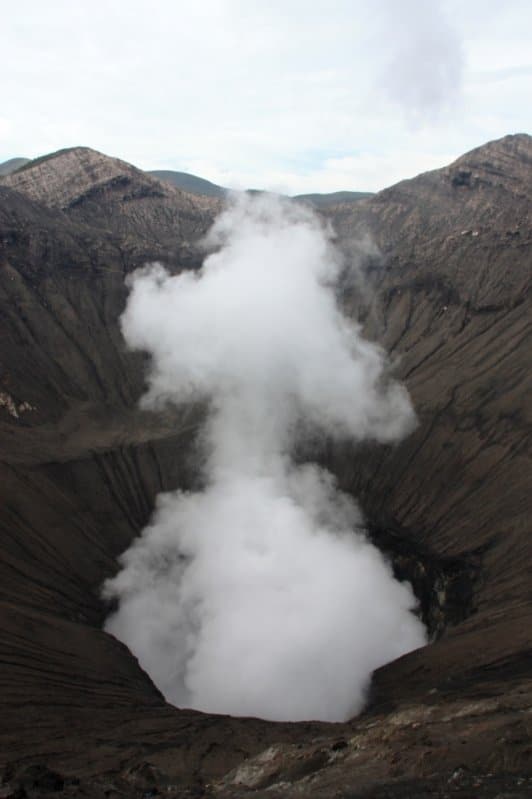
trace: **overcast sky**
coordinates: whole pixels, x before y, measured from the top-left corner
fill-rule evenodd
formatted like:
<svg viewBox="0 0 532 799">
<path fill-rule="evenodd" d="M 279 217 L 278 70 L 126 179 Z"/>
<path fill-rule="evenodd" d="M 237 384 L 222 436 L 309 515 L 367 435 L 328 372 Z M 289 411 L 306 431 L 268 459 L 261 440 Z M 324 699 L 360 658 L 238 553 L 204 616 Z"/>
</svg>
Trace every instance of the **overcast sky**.
<svg viewBox="0 0 532 799">
<path fill-rule="evenodd" d="M 428 169 L 442 166 L 471 148 L 508 133 L 532 131 L 532 2 L 528 0 L 224 0 L 13 0 L 0 0 L 0 161 L 16 156 L 32 157 L 67 146 L 85 145 L 146 168 L 190 171 L 227 186 L 264 188 L 292 193 L 341 190 L 377 190 Z"/>
</svg>

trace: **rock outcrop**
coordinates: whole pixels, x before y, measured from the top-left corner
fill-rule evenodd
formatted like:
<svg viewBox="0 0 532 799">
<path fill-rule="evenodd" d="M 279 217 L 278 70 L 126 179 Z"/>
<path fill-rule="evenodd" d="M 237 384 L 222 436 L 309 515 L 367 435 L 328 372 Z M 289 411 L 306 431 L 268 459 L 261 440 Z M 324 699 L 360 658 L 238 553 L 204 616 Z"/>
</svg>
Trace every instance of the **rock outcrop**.
<svg viewBox="0 0 532 799">
<path fill-rule="evenodd" d="M 367 712 L 347 725 L 280 724 L 212 716 L 168 706 L 125 646 L 100 631 L 105 612 L 98 592 L 103 580 L 116 570 L 116 558 L 148 520 L 157 493 L 195 480 L 187 455 L 200 413 L 196 408 L 151 415 L 136 408 L 143 386 L 144 358 L 125 349 L 117 323 L 126 299 L 125 275 L 147 260 L 162 260 L 173 270 L 198 267 L 202 257 L 196 245 L 219 209 L 218 200 L 189 196 L 119 161 L 80 147 L 42 159 L 0 181 L 0 549 L 0 765 L 6 764 L 5 790 L 46 791 L 32 773 L 55 775 L 54 790 L 81 795 L 144 795 L 157 790 L 171 795 L 268 796 L 525 796 L 530 787 L 532 610 L 529 565 L 532 554 L 531 415 L 531 218 L 532 138 L 518 134 L 483 146 L 444 169 L 404 182 L 368 199 L 327 209 L 348 257 L 360 260 L 368 280 L 363 291 L 346 269 L 342 301 L 395 358 L 395 371 L 409 386 L 419 417 L 419 428 L 399 446 L 331 447 L 316 453 L 359 499 L 381 545 L 391 552 L 399 573 L 412 560 L 420 587 L 426 574 L 437 641 L 378 670 Z"/>
</svg>

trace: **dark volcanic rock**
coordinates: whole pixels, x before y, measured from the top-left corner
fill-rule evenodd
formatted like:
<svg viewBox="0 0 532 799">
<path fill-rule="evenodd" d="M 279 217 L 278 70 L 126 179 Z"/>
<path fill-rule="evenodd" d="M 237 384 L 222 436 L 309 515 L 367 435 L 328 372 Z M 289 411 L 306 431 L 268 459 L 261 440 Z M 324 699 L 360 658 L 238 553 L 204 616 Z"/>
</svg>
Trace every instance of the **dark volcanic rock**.
<svg viewBox="0 0 532 799">
<path fill-rule="evenodd" d="M 369 711 L 348 725 L 284 724 L 210 716 L 168 706 L 125 647 L 100 630 L 105 612 L 98 587 L 116 568 L 116 557 L 148 521 L 156 493 L 195 480 L 187 456 L 201 411 L 188 408 L 153 416 L 136 409 L 143 386 L 143 357 L 126 352 L 117 323 L 126 299 L 124 275 L 147 260 L 161 259 L 173 270 L 197 267 L 201 258 L 196 246 L 218 209 L 218 201 L 190 197 L 117 160 L 79 147 L 36 162 L 0 182 L 0 544 L 0 762 L 42 767 L 61 775 L 64 795 L 135 795 L 160 790 L 168 795 L 339 796 L 520 796 L 529 791 L 532 627 L 530 583 L 532 489 L 530 464 L 531 242 L 530 205 L 532 142 L 523 134 L 489 143 L 444 169 L 402 183 L 356 205 L 336 207 L 330 213 L 345 251 L 369 233 L 380 251 L 366 247 L 364 264 L 371 290 L 360 293 L 346 274 L 343 303 L 394 356 L 396 372 L 406 381 L 419 415 L 419 428 L 398 447 L 326 448 L 319 455 L 336 473 L 342 486 L 357 495 L 384 549 L 388 549 L 396 567 L 427 591 L 438 641 L 377 671 Z"/>
<path fill-rule="evenodd" d="M 440 555 L 471 558 L 483 564 L 473 587 L 474 615 L 446 634 L 443 641 L 404 660 L 400 667 L 404 694 L 409 692 L 406 670 L 412 668 L 412 690 L 418 693 L 421 682 L 430 688 L 441 679 L 484 680 L 499 661 L 507 665 L 530 647 L 530 576 L 526 562 L 530 556 L 530 453 L 532 416 L 530 359 L 532 348 L 530 293 L 532 275 L 530 183 L 532 175 L 532 138 L 523 135 L 503 138 L 462 157 L 449 168 L 426 174 L 388 189 L 335 221 L 341 238 L 368 230 L 380 248 L 382 259 L 373 269 L 374 295 L 364 310 L 367 330 L 398 360 L 397 373 L 406 380 L 419 416 L 419 429 L 397 448 L 366 451 L 361 457 L 338 466 L 344 483 L 363 498 L 365 510 L 373 520 L 391 518 Z M 389 668 L 378 675 L 377 686 L 391 673 L 394 685 L 399 671 Z M 455 184 L 455 175 L 470 172 L 470 184 Z"/>
</svg>

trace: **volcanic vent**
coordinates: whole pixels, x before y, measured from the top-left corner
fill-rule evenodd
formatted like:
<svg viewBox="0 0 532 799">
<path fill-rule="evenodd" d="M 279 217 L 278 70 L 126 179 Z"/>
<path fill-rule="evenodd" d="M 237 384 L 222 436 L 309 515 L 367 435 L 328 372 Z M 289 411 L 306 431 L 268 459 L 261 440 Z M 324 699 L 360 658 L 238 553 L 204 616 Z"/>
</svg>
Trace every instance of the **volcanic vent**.
<svg viewBox="0 0 532 799">
<path fill-rule="evenodd" d="M 209 402 L 203 436 L 205 489 L 192 494 L 179 492 L 161 496 L 153 521 L 121 559 L 123 570 L 106 584 L 105 595 L 119 598 L 120 606 L 105 628 L 127 643 L 168 699 L 179 706 L 280 720 L 316 719 L 345 720 L 361 709 L 372 670 L 426 642 L 422 626 L 412 612 L 416 603 L 409 587 L 394 580 L 387 564 L 365 538 L 360 512 L 351 497 L 336 490 L 333 475 L 314 464 L 296 464 L 291 454 L 308 427 L 342 438 L 394 441 L 412 429 L 415 417 L 404 388 L 392 380 L 384 381 L 382 352 L 362 338 L 357 327 L 340 314 L 332 293 L 342 264 L 318 218 L 309 210 L 271 197 L 243 197 L 220 215 L 207 239 L 221 248 L 207 257 L 200 271 L 173 277 L 157 264 L 134 274 L 122 326 L 128 344 L 153 354 L 145 407 L 160 408 L 166 402 Z"/>
</svg>

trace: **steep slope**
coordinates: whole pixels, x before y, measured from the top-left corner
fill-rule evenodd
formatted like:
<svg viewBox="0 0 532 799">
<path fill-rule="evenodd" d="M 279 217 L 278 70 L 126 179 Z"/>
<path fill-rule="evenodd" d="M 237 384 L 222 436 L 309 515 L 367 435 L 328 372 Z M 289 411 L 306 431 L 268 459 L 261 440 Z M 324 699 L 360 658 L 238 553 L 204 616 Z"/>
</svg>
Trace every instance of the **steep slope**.
<svg viewBox="0 0 532 799">
<path fill-rule="evenodd" d="M 530 457 L 532 410 L 530 402 L 532 334 L 530 300 L 531 276 L 531 225 L 529 187 L 532 174 L 532 138 L 524 135 L 508 137 L 475 150 L 446 168 L 397 185 L 349 212 L 335 215 L 335 223 L 341 238 L 369 232 L 381 250 L 377 264 L 370 267 L 375 293 L 365 309 L 367 331 L 398 357 L 398 374 L 406 380 L 420 418 L 419 429 L 393 452 L 372 450 L 353 463 L 348 484 L 364 497 L 366 510 L 374 518 L 382 513 L 411 530 L 434 550 L 449 556 L 468 556 L 478 563 L 481 575 L 474 586 L 475 615 L 447 634 L 443 640 L 401 666 L 415 671 L 419 658 L 423 660 L 423 677 L 417 672 L 411 687 L 416 692 L 425 681 L 428 688 L 443 672 L 448 679 L 465 680 L 465 674 L 492 674 L 496 663 L 519 662 L 530 645 L 530 579 L 526 564 L 530 554 Z"/>
<path fill-rule="evenodd" d="M 144 177 L 131 176 L 129 218 L 139 223 L 139 237 L 124 232 L 121 219 L 114 230 L 95 222 L 94 200 L 88 179 L 71 209 L 60 186 L 58 195 L 48 186 L 45 196 L 49 208 L 26 197 L 39 192 L 39 179 L 31 171 L 52 168 L 43 163 L 29 169 L 21 192 L 0 186 L 0 303 L 2 308 L 0 398 L 0 529 L 3 537 L 0 570 L 1 661 L 0 692 L 2 699 L 0 746 L 3 762 L 21 758 L 48 762 L 82 776 L 135 762 L 167 740 L 173 753 L 165 755 L 189 781 L 200 768 L 207 774 L 221 773 L 247 751 L 257 751 L 276 725 L 243 726 L 236 721 L 205 717 L 169 708 L 125 647 L 100 631 L 106 610 L 99 597 L 102 580 L 116 570 L 116 557 L 147 522 L 157 492 L 192 480 L 188 464 L 179 455 L 195 431 L 194 413 L 168 413 L 157 417 L 136 410 L 143 385 L 143 358 L 126 352 L 116 323 L 126 298 L 125 275 L 147 258 L 163 258 L 172 269 L 192 268 L 200 262 L 194 244 L 212 222 L 211 210 L 172 190 L 152 212 L 153 196 L 143 196 Z M 88 154 L 100 164 L 96 183 L 103 196 L 98 218 L 117 203 L 116 163 L 98 154 Z M 75 174 L 72 151 L 55 157 L 55 174 Z M 153 232 L 154 243 L 148 251 L 143 241 L 148 225 Z M 79 170 L 86 171 L 87 154 L 81 150 Z M 294 740 L 295 734 L 288 728 L 280 737 Z M 217 741 L 235 741 L 219 751 Z M 177 230 L 166 221 L 179 217 Z"/>
<path fill-rule="evenodd" d="M 116 323 L 126 298 L 124 275 L 146 260 L 160 258 L 172 269 L 195 268 L 201 260 L 195 245 L 217 211 L 217 201 L 189 197 L 120 162 L 81 148 L 60 153 L 4 180 L 0 187 L 0 398 L 1 657 L 2 661 L 0 744 L 4 761 L 43 762 L 80 777 L 127 770 L 148 760 L 174 781 L 190 786 L 215 779 L 241 765 L 218 785 L 222 795 L 268 789 L 267 796 L 363 796 L 367 786 L 388 782 L 389 795 L 416 796 L 414 780 L 433 776 L 436 791 L 466 762 L 472 774 L 496 774 L 484 778 L 485 794 L 508 787 L 503 771 L 522 777 L 529 762 L 531 611 L 528 564 L 531 556 L 530 385 L 531 320 L 530 289 L 532 140 L 516 135 L 481 147 L 446 168 L 402 183 L 352 206 L 336 207 L 329 213 L 349 258 L 361 259 L 370 287 L 361 292 L 352 271 L 346 270 L 343 303 L 363 319 L 367 333 L 391 351 L 414 399 L 420 422 L 416 432 L 398 447 L 322 448 L 317 454 L 334 469 L 342 486 L 358 496 L 368 517 L 380 531 L 388 530 L 429 563 L 436 560 L 461 573 L 457 602 L 467 596 L 465 612 L 445 627 L 438 641 L 378 671 L 369 714 L 349 725 L 286 725 L 209 716 L 168 707 L 123 645 L 99 631 L 105 610 L 99 598 L 99 585 L 116 567 L 116 558 L 148 520 L 157 491 L 194 484 L 194 466 L 188 455 L 200 408 L 147 415 L 135 407 L 143 385 L 143 358 L 126 352 Z M 433 590 L 443 603 L 449 587 L 438 572 Z M 136 795 L 138 784 L 125 781 L 119 789 Z M 462 773 L 456 789 L 475 791 Z M 258 761 L 242 761 L 263 751 Z"/>
</svg>

